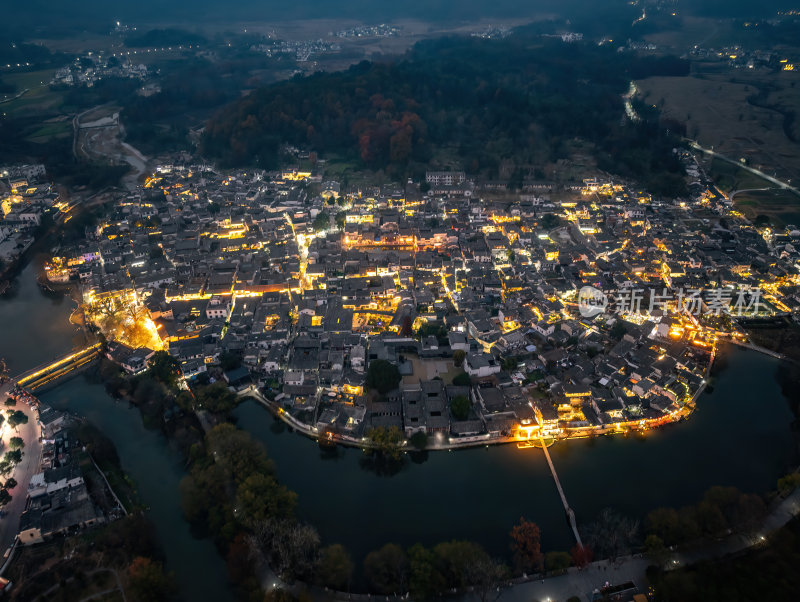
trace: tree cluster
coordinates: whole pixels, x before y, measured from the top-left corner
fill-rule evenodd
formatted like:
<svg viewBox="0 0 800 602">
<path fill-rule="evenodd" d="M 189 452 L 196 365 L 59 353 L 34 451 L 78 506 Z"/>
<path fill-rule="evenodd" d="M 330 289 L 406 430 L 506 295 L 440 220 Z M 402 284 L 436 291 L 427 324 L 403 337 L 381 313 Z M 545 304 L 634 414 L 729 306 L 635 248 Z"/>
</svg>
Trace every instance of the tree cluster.
<svg viewBox="0 0 800 602">
<path fill-rule="evenodd" d="M 368 388 L 376 390 L 381 394 L 385 394 L 394 389 L 399 385 L 401 378 L 398 368 L 392 363 L 386 360 L 377 359 L 370 362 L 367 373 L 366 380 L 366 384 Z"/>
<path fill-rule="evenodd" d="M 501 563 L 491 558 L 481 546 L 473 542 L 456 540 L 442 543 L 430 548 L 417 544 L 406 550 L 395 544 L 388 544 L 368 554 L 364 561 L 364 571 L 371 591 L 383 594 L 403 594 L 409 591 L 413 600 L 425 600 L 440 596 L 451 589 L 472 587 L 481 600 L 486 600 L 490 592 L 494 590 L 508 574 L 507 568 Z"/>
<path fill-rule="evenodd" d="M 648 514 L 645 521 L 645 533 L 659 538 L 664 545 L 669 546 L 690 542 L 703 537 L 716 537 L 726 534 L 729 530 L 750 529 L 766 514 L 766 507 L 761 497 L 754 494 L 746 494 L 733 487 L 716 486 L 709 489 L 699 503 L 678 510 L 665 507 L 655 509 Z"/>
<path fill-rule="evenodd" d="M 395 426 L 387 427 L 380 426 L 369 429 L 366 434 L 374 447 L 369 450 L 370 453 L 377 453 L 395 459 L 400 459 L 402 452 L 402 447 L 405 440 L 405 436 L 402 430 Z"/>
<path fill-rule="evenodd" d="M 751 600 L 794 600 L 800 588 L 800 573 L 795 569 L 800 561 L 800 523 L 796 518 L 774 535 L 762 546 L 752 548 L 744 554 L 736 555 L 715 561 L 708 561 L 671 571 L 649 570 L 648 577 L 653 589 L 652 599 L 658 602 L 677 600 L 684 602 L 697 602 L 709 600 L 724 600 L 728 602 L 747 602 Z"/>
<path fill-rule="evenodd" d="M 622 96 L 632 76 L 687 75 L 688 61 L 641 58 L 593 44 L 562 44 L 522 30 L 503 40 L 479 40 L 472 38 L 449 38 L 419 43 L 404 58 L 389 62 L 363 62 L 343 72 L 321 73 L 274 84 L 236 102 L 208 122 L 202 145 L 203 151 L 229 165 L 253 164 L 253 157 L 276 157 L 281 142 L 310 147 L 359 160 L 366 168 L 387 169 L 399 176 L 428 163 L 437 149 L 450 148 L 469 171 L 496 177 L 503 162 L 523 164 L 554 162 L 568 155 L 565 142 L 577 137 L 593 143 L 598 149 L 601 168 L 657 182 L 665 173 L 680 173 L 680 165 L 672 153 L 678 132 L 668 134 L 657 113 L 649 113 L 638 123 L 621 124 Z"/>
</svg>

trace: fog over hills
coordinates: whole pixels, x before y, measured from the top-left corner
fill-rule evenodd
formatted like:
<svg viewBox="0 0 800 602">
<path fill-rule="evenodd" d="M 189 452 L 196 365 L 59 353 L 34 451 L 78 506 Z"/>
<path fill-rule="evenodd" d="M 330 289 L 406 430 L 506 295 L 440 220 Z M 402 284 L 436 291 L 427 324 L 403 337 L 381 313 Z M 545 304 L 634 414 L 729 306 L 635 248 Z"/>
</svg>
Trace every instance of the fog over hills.
<svg viewBox="0 0 800 602">
<path fill-rule="evenodd" d="M 58 0 L 13 1 L 5 3 L 7 14 L 0 28 L 18 38 L 41 31 L 67 32 L 73 30 L 103 31 L 116 20 L 144 23 L 167 23 L 188 27 L 201 26 L 212 22 L 245 20 L 266 21 L 337 17 L 372 22 L 404 18 L 440 21 L 462 21 L 483 18 L 531 18 L 545 14 L 581 19 L 590 15 L 601 18 L 639 9 L 625 0 L 410 0 L 400 2 L 393 0 L 350 0 L 339 2 L 328 0 L 298 0 L 290 3 L 282 0 L 235 0 L 227 2 L 216 0 L 141 0 L 137 2 L 110 2 L 103 0 L 80 0 L 73 2 Z M 756 3 L 746 0 L 675 0 L 676 7 L 681 11 L 713 16 L 766 16 L 781 8 L 790 8 L 792 3 L 785 0 L 767 0 Z"/>
</svg>

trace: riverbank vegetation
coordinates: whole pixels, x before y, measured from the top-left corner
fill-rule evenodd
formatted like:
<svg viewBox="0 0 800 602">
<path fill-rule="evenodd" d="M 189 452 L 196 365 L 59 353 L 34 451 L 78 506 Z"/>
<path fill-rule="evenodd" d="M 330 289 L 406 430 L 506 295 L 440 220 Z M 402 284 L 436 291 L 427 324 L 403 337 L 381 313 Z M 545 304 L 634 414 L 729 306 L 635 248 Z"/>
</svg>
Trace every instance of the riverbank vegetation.
<svg viewBox="0 0 800 602">
<path fill-rule="evenodd" d="M 128 400 L 140 410 L 145 427 L 152 429 L 158 429 L 175 441 L 182 453 L 188 457 L 189 451 L 194 444 L 202 440 L 203 432 L 202 427 L 197 417 L 177 386 L 178 379 L 177 362 L 165 352 L 157 352 L 150 369 L 141 375 L 133 376 L 126 375 L 120 367 L 104 358 L 101 359 L 95 372 L 89 377 L 98 379 L 103 382 L 108 393 L 115 398 Z"/>
<path fill-rule="evenodd" d="M 164 558 L 152 524 L 140 511 L 107 524 L 66 539 L 57 539 L 41 545 L 21 547 L 5 576 L 16 584 L 10 595 L 12 600 L 33 600 L 47 592 L 45 599 L 76 601 L 105 592 L 111 595 L 122 587 L 128 600 L 139 602 L 159 602 L 171 600 L 176 590 L 172 575 L 163 569 Z"/>
<path fill-rule="evenodd" d="M 79 421 L 68 429 L 70 436 L 80 443 L 82 449 L 78 456 L 82 471 L 91 491 L 102 491 L 106 489 L 104 483 L 98 483 L 95 477 L 99 476 L 92 465 L 92 460 L 102 472 L 111 488 L 118 497 L 127 512 L 132 512 L 143 509 L 137 498 L 136 485 L 124 471 L 121 464 L 114 442 L 88 421 Z M 108 509 L 109 503 L 102 503 L 101 507 Z"/>
<path fill-rule="evenodd" d="M 228 414 L 238 401 L 223 382 L 193 384 L 189 391 L 179 388 L 174 362 L 165 354 L 156 354 L 147 373 L 132 377 L 124 375 L 117 366 L 103 360 L 97 371 L 111 393 L 129 399 L 140 408 L 147 424 L 163 427 L 169 436 L 177 437 L 178 429 L 166 428 L 165 412 L 183 412 L 199 425 L 195 412 L 205 414 L 208 425 L 204 436 L 179 441 L 189 464 L 189 472 L 180 485 L 181 503 L 184 514 L 198 536 L 211 538 L 226 559 L 230 578 L 241 598 L 249 600 L 263 600 L 261 581 L 266 565 L 284 582 L 351 590 L 356 583 L 356 589 L 374 592 L 413 591 L 420 599 L 428 595 L 439 595 L 452 588 L 472 588 L 483 598 L 511 573 L 502 561 L 494 560 L 478 543 L 458 541 L 447 542 L 428 548 L 418 545 L 405 550 L 391 543 L 365 558 L 361 577 L 356 577 L 356 564 L 342 545 L 334 543 L 325 546 L 315 528 L 299 520 L 295 513 L 297 495 L 277 481 L 273 465 L 262 446 L 228 421 Z M 540 562 L 538 527 L 524 521 L 514 537 L 516 560 L 528 555 L 528 564 Z M 369 452 L 375 458 L 393 458 L 403 434 L 386 430 L 372 435 L 385 444 Z"/>
<path fill-rule="evenodd" d="M 586 566 L 594 557 L 614 559 L 645 549 L 657 565 L 669 546 L 713 540 L 733 530 L 750 528 L 764 517 L 767 508 L 763 498 L 725 487 L 713 487 L 697 505 L 678 510 L 665 508 L 652 511 L 641 529 L 638 521 L 607 510 L 582 528 L 587 546 L 570 550 L 541 550 L 541 529 L 524 518 L 510 531 L 508 557 L 497 559 L 475 542 L 452 541 L 431 545 L 418 544 L 405 548 L 390 541 L 361 560 L 353 558 L 340 543 L 324 541 L 313 526 L 305 523 L 296 513 L 297 495 L 277 481 L 274 466 L 263 447 L 231 422 L 230 412 L 240 400 L 222 380 L 210 381 L 223 375 L 217 367 L 188 390 L 180 386 L 176 364 L 163 352 L 153 359 L 149 372 L 135 377 L 124 376 L 112 365 L 100 366 L 109 387 L 135 402 L 152 425 L 160 425 L 170 437 L 177 433 L 164 418 L 167 413 L 183 414 L 185 423 L 192 423 L 193 436 L 180 441 L 190 470 L 180 485 L 182 510 L 198 536 L 210 538 L 226 560 L 230 578 L 242 600 L 263 600 L 262 584 L 271 572 L 294 592 L 317 586 L 380 594 L 409 593 L 416 599 L 431 599 L 454 589 L 470 589 L 482 598 L 515 575 L 559 574 L 571 566 Z M 363 456 L 366 463 L 383 467 L 380 474 L 393 474 L 384 466 L 404 464 L 405 457 L 395 460 L 403 434 L 385 429 L 370 433 L 370 439 L 382 443 Z M 377 375 L 376 382 L 394 381 L 395 375 Z M 291 597 L 286 590 L 280 596 Z"/>
<path fill-rule="evenodd" d="M 753 600 L 794 600 L 800 588 L 800 575 L 796 568 L 800 560 L 800 520 L 796 518 L 771 536 L 762 546 L 751 548 L 739 556 L 722 560 L 703 562 L 664 573 L 654 568 L 648 571 L 652 597 L 655 602 L 668 602 L 676 600 L 687 602 L 714 600 L 724 600 L 728 602 L 749 602 Z"/>
<path fill-rule="evenodd" d="M 739 558 L 702 562 L 679 571 L 663 572 L 670 553 L 676 547 L 698 550 L 737 533 L 744 537 L 755 537 L 768 512 L 768 507 L 775 508 L 781 499 L 794 492 L 800 481 L 800 475 L 793 471 L 777 481 L 777 492 L 768 492 L 764 496 L 742 493 L 735 488 L 718 486 L 710 488 L 699 503 L 678 510 L 671 508 L 659 508 L 649 513 L 645 522 L 645 550 L 653 564 L 649 572 L 649 578 L 656 592 L 655 600 L 693 600 L 708 599 L 745 600 L 756 599 L 748 595 L 733 597 L 714 593 L 727 589 L 731 584 L 724 576 L 737 573 L 741 558 L 752 557 L 757 564 L 776 553 L 783 555 L 785 551 L 796 558 L 800 553 L 800 546 L 796 537 L 798 521 L 795 517 L 788 525 L 769 537 L 769 543 L 763 536 L 759 536 L 763 546 L 770 546 L 767 551 L 751 547 L 746 549 Z M 769 585 L 777 591 L 788 591 L 786 580 Z M 774 597 L 767 596 L 762 599 L 789 599 L 782 595 Z"/>
<path fill-rule="evenodd" d="M 710 488 L 699 503 L 678 509 L 664 507 L 655 509 L 648 514 L 645 520 L 645 534 L 651 551 L 663 546 L 683 545 L 723 537 L 735 531 L 748 532 L 757 526 L 767 513 L 767 506 L 763 498 L 756 494 L 743 493 L 734 487 L 715 486 Z"/>
</svg>

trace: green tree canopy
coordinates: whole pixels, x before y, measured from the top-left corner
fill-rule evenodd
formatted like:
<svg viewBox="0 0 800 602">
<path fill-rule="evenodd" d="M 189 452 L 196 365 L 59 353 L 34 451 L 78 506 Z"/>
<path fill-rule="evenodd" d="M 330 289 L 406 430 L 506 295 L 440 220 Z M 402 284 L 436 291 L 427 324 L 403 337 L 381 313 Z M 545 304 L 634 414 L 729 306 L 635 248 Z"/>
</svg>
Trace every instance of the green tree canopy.
<svg viewBox="0 0 800 602">
<path fill-rule="evenodd" d="M 387 427 L 380 426 L 369 429 L 366 434 L 375 447 L 375 451 L 398 459 L 401 455 L 401 451 L 405 438 L 404 433 L 397 426 Z"/>
<path fill-rule="evenodd" d="M 471 378 L 466 372 L 462 372 L 454 377 L 453 384 L 459 386 L 471 386 Z"/>
<path fill-rule="evenodd" d="M 408 580 L 408 557 L 399 545 L 388 543 L 378 550 L 370 552 L 364 560 L 364 572 L 372 591 L 384 594 L 401 594 L 406 591 Z"/>
<path fill-rule="evenodd" d="M 198 387 L 195 393 L 198 404 L 203 408 L 213 413 L 226 413 L 232 411 L 238 403 L 238 399 L 236 395 L 230 391 L 227 384 L 223 381 L 217 381 L 216 383 L 203 387 Z"/>
<path fill-rule="evenodd" d="M 611 337 L 615 339 L 620 340 L 627 333 L 627 329 L 625 325 L 621 320 L 617 320 L 613 326 L 610 332 Z"/>
<path fill-rule="evenodd" d="M 181 373 L 180 363 L 166 351 L 157 351 L 150 360 L 149 365 L 149 373 L 156 379 L 168 387 L 172 388 L 176 385 Z"/>
<path fill-rule="evenodd" d="M 19 425 L 28 424 L 28 417 L 23 411 L 17 410 L 10 413 L 7 419 L 9 426 L 16 429 Z"/>
<path fill-rule="evenodd" d="M 322 210 L 315 218 L 313 222 L 313 227 L 316 232 L 320 232 L 328 229 L 330 225 L 330 215 L 326 212 Z"/>
<path fill-rule="evenodd" d="M 222 370 L 226 372 L 239 368 L 242 364 L 242 354 L 231 351 L 226 351 L 221 353 L 219 359 Z"/>
<path fill-rule="evenodd" d="M 540 224 L 544 229 L 550 230 L 554 228 L 559 225 L 560 221 L 559 217 L 552 213 L 548 213 L 541 217 Z"/>
<path fill-rule="evenodd" d="M 465 420 L 468 418 L 472 404 L 467 396 L 459 395 L 452 399 L 451 408 L 452 416 L 458 420 Z"/>
<path fill-rule="evenodd" d="M 409 442 L 418 450 L 424 450 L 427 445 L 428 437 L 426 433 L 422 431 L 418 431 L 409 438 Z"/>
<path fill-rule="evenodd" d="M 254 473 L 274 474 L 274 466 L 267 456 L 263 447 L 246 432 L 238 429 L 230 423 L 223 423 L 211 429 L 206 436 L 206 443 L 209 453 L 224 470 L 228 476 L 237 483 L 241 483 Z"/>
<path fill-rule="evenodd" d="M 409 590 L 413 600 L 428 600 L 439 596 L 446 591 L 447 584 L 438 567 L 439 560 L 435 553 L 417 543 L 408 550 L 409 572 Z"/>
<path fill-rule="evenodd" d="M 572 559 L 571 555 L 567 552 L 561 551 L 551 551 L 546 553 L 544 558 L 545 566 L 548 571 L 559 571 L 567 569 L 571 565 Z"/>
<path fill-rule="evenodd" d="M 237 489 L 236 498 L 236 504 L 237 516 L 247 524 L 254 524 L 272 518 L 289 518 L 293 516 L 296 504 L 297 494 L 278 484 L 272 476 L 260 473 L 256 473 L 251 475 L 241 483 Z"/>
<path fill-rule="evenodd" d="M 491 560 L 483 548 L 475 542 L 454 540 L 447 542 L 443 542 L 435 546 L 433 550 L 439 560 L 438 566 L 449 588 L 462 588 L 475 584 L 475 569 L 485 568 L 484 563 Z"/>
<path fill-rule="evenodd" d="M 349 589 L 350 580 L 351 580 L 354 568 L 352 560 L 346 549 L 341 544 L 333 544 L 322 549 L 317 570 L 318 581 L 324 586 L 341 591 Z"/>
<path fill-rule="evenodd" d="M 367 374 L 366 381 L 367 387 L 378 391 L 379 393 L 384 394 L 396 388 L 399 384 L 401 380 L 401 376 L 397 367 L 389 361 L 378 359 L 370 362 Z"/>
<path fill-rule="evenodd" d="M 17 464 L 21 461 L 22 457 L 22 450 L 12 450 L 14 451 L 9 451 L 4 454 L 4 461 L 11 465 Z"/>
<path fill-rule="evenodd" d="M 659 566 L 663 565 L 668 556 L 669 552 L 661 538 L 656 535 L 651 534 L 646 537 L 644 544 L 647 555 Z"/>
</svg>

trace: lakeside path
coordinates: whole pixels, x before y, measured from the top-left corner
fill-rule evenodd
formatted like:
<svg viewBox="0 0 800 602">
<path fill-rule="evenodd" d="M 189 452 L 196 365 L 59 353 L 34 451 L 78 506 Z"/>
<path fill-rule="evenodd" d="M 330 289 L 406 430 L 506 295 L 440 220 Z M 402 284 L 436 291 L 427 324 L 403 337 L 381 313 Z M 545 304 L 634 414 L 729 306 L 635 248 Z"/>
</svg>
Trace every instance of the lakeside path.
<svg viewBox="0 0 800 602">
<path fill-rule="evenodd" d="M 563 601 L 574 595 L 583 600 L 590 600 L 593 590 L 602 588 L 608 582 L 614 586 L 631 580 L 642 592 L 647 592 L 646 569 L 654 562 L 641 555 L 623 557 L 615 563 L 605 560 L 592 563 L 582 570 L 572 567 L 564 575 L 514 584 L 502 591 L 502 600 L 509 602 L 528 602 L 535 600 Z M 676 569 L 703 561 L 725 558 L 765 544 L 771 535 L 783 527 L 792 519 L 800 514 L 800 487 L 783 500 L 766 516 L 759 528 L 748 534 L 733 534 L 721 540 L 708 543 L 684 552 L 678 551 L 667 558 L 666 565 Z M 464 600 L 475 600 L 474 595 L 466 595 Z"/>
<path fill-rule="evenodd" d="M 26 508 L 28 487 L 31 477 L 39 471 L 42 448 L 40 438 L 40 428 L 34 411 L 31 406 L 20 401 L 11 409 L 23 411 L 28 418 L 28 423 L 19 426 L 17 432 L 5 424 L 2 429 L 2 449 L 0 453 L 4 453 L 9 450 L 9 441 L 12 436 L 19 436 L 25 441 L 22 460 L 7 477 L 2 477 L 5 481 L 12 476 L 17 482 L 17 486 L 10 491 L 13 499 L 2 509 L 8 514 L 0 519 L 0 553 L 4 553 L 7 549 L 13 545 L 19 531 L 19 524 L 21 515 Z M 10 380 L 0 387 L 0 409 L 6 409 L 4 404 L 14 386 L 14 381 Z"/>
</svg>

